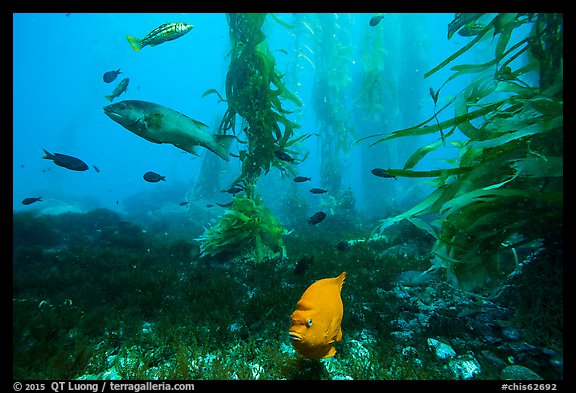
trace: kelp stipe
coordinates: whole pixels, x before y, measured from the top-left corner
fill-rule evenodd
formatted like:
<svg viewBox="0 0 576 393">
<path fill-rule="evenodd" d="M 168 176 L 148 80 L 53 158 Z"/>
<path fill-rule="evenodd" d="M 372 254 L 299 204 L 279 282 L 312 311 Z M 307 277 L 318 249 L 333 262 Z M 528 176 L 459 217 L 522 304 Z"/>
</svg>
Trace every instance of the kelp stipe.
<svg viewBox="0 0 576 393">
<path fill-rule="evenodd" d="M 242 163 L 242 172 L 232 185 L 242 185 L 246 195 L 234 198 L 232 208 L 225 213 L 214 227 L 207 229 L 202 238 L 202 250 L 207 254 L 228 249 L 249 238 L 256 249 L 259 261 L 263 259 L 262 248 L 263 237 L 270 239 L 283 250 L 280 234 L 285 230 L 281 225 L 264 206 L 262 200 L 255 192 L 255 185 L 260 175 L 268 173 L 273 166 L 284 175 L 297 176 L 293 166 L 306 159 L 307 153 L 303 157 L 295 148 L 298 143 L 309 137 L 307 134 L 296 136 L 294 131 L 300 126 L 286 117 L 292 112 L 284 108 L 281 101 L 289 101 L 297 107 L 302 105 L 299 99 L 287 89 L 282 80 L 283 75 L 275 68 L 275 59 L 268 47 L 268 43 L 261 29 L 267 14 L 231 13 L 227 15 L 231 45 L 229 70 L 226 76 L 226 100 L 228 107 L 219 127 L 219 132 L 225 133 L 230 131 L 236 133 L 236 123 L 237 115 L 244 119 L 248 125 L 241 130 L 246 138 L 246 148 L 239 151 L 239 158 Z M 286 153 L 292 159 L 283 161 L 280 153 Z M 210 90 L 204 94 L 216 93 L 223 100 L 218 92 Z"/>
</svg>

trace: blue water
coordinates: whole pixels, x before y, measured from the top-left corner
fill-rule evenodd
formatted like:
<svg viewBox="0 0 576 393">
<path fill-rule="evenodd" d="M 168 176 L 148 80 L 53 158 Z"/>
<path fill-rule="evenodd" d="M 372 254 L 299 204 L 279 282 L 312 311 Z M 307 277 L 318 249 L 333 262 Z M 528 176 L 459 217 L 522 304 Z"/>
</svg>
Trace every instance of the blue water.
<svg viewBox="0 0 576 393">
<path fill-rule="evenodd" d="M 124 213 L 124 200 L 137 193 L 158 189 L 168 184 L 147 184 L 142 178 L 143 173 L 150 170 L 163 174 L 171 184 L 181 184 L 184 189 L 192 188 L 200 169 L 202 157 L 195 157 L 169 145 L 156 145 L 134 135 L 109 119 L 101 109 L 110 102 L 104 98 L 122 78 L 130 77 L 128 91 L 114 101 L 131 99 L 152 101 L 179 111 L 216 129 L 226 108 L 225 103 L 218 103 L 214 95 L 202 98 L 204 91 L 214 88 L 223 94 L 230 47 L 225 14 L 18 14 L 14 15 L 14 50 L 13 209 L 43 209 L 58 206 L 62 209 L 83 210 L 102 206 Z M 441 72 L 424 82 L 423 74 L 466 41 L 458 35 L 447 41 L 446 28 L 453 14 L 390 14 L 375 28 L 367 24 L 373 14 L 342 15 L 337 21 L 347 32 L 347 45 L 351 48 L 349 72 L 352 79 L 348 93 L 349 101 L 354 101 L 361 75 L 362 43 L 367 34 L 384 34 L 388 52 L 385 60 L 391 83 L 398 83 L 395 103 L 411 105 L 411 118 L 397 117 L 397 124 L 355 124 L 356 137 L 407 127 L 429 116 L 434 107 L 428 93 L 428 86 L 439 86 L 447 74 Z M 165 21 L 184 21 L 195 25 L 191 32 L 176 40 L 134 52 L 126 40 L 126 35 L 141 37 Z M 295 35 L 268 17 L 264 27 L 279 70 L 284 73 L 293 58 Z M 301 59 L 303 72 L 297 93 L 304 104 L 298 118 L 302 132 L 317 133 L 318 122 L 310 104 L 315 68 Z M 344 171 L 343 182 L 356 191 L 360 211 L 365 207 L 360 184 L 360 146 L 354 146 L 342 158 Z M 87 172 L 73 172 L 42 159 L 43 150 L 76 156 L 91 166 Z M 318 180 L 320 160 L 316 138 L 309 138 L 303 148 L 312 154 L 298 169 L 300 173 Z M 394 157 L 383 157 L 382 165 L 399 168 L 411 152 L 410 146 L 403 145 L 406 151 L 397 152 Z M 123 72 L 114 82 L 107 84 L 102 81 L 102 73 L 119 68 Z M 22 206 L 22 198 L 42 196 L 45 205 Z M 406 179 L 396 182 L 395 197 L 399 199 L 411 183 Z M 231 181 L 238 173 L 240 166 L 238 159 L 232 159 L 227 169 Z M 279 13 L 278 17 L 290 24 L 294 15 Z M 440 157 L 434 157 L 430 165 L 436 167 L 443 165 Z M 459 90 L 457 85 L 445 88 L 447 95 Z M 380 191 L 390 194 L 390 189 L 372 190 L 375 199 Z M 480 50 L 469 54 L 476 59 L 483 57 Z M 351 121 L 358 117 L 350 106 Z M 308 53 L 313 62 L 321 61 Z M 267 195 L 264 183 L 260 192 Z M 102 170 L 98 174 L 93 165 Z M 273 170 L 269 176 L 279 175 Z"/>
</svg>

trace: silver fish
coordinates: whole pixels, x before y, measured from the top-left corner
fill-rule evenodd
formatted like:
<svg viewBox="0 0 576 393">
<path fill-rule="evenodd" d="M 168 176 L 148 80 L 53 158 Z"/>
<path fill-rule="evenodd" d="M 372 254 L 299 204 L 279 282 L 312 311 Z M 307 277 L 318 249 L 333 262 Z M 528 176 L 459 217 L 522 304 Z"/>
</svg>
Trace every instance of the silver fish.
<svg viewBox="0 0 576 393">
<path fill-rule="evenodd" d="M 210 134 L 208 126 L 174 110 L 155 103 L 137 100 L 126 100 L 103 107 L 105 114 L 128 130 L 153 143 L 168 143 L 197 156 L 194 146 L 201 146 L 213 152 L 228 162 L 230 143 L 237 138 L 231 135 Z"/>
</svg>

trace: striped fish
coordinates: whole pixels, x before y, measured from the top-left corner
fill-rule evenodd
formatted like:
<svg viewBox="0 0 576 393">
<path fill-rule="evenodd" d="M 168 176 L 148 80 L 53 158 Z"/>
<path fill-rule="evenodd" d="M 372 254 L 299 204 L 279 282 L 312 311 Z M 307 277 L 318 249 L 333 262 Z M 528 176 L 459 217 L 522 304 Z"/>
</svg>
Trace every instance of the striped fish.
<svg viewBox="0 0 576 393">
<path fill-rule="evenodd" d="M 479 35 L 486 27 L 486 25 L 478 23 L 472 22 L 459 29 L 458 32 L 459 35 L 465 37 L 469 37 Z"/>
<path fill-rule="evenodd" d="M 189 32 L 193 27 L 193 25 L 183 22 L 173 22 L 171 23 L 167 23 L 160 26 L 148 33 L 144 38 L 140 39 L 127 35 L 127 39 L 134 51 L 138 51 L 147 45 L 154 46 L 180 37 Z"/>
<path fill-rule="evenodd" d="M 475 21 L 484 14 L 482 13 L 456 13 L 454 19 L 448 26 L 448 39 L 450 39 L 455 32 L 465 25 Z"/>
</svg>

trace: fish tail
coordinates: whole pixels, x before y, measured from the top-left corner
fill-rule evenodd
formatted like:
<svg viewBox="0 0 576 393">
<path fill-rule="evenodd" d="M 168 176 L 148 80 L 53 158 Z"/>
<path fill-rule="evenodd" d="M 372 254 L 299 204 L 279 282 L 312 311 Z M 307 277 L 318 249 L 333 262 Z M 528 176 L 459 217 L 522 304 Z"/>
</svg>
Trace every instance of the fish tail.
<svg viewBox="0 0 576 393">
<path fill-rule="evenodd" d="M 105 95 L 104 97 L 111 101 L 112 102 L 114 97 L 111 95 Z"/>
<path fill-rule="evenodd" d="M 138 51 L 144 46 L 141 39 L 136 38 L 129 35 L 126 36 L 126 37 L 133 50 L 137 52 Z"/>
<path fill-rule="evenodd" d="M 45 159 L 53 159 L 54 157 L 55 156 L 47 151 L 48 150 L 43 149 L 43 150 L 45 154 L 46 155 L 41 158 Z"/>
<path fill-rule="evenodd" d="M 227 135 L 215 134 L 214 137 L 216 144 L 214 151 L 218 156 L 227 161 L 229 160 L 228 155 L 229 157 L 231 144 L 237 138 L 232 135 Z"/>
</svg>

